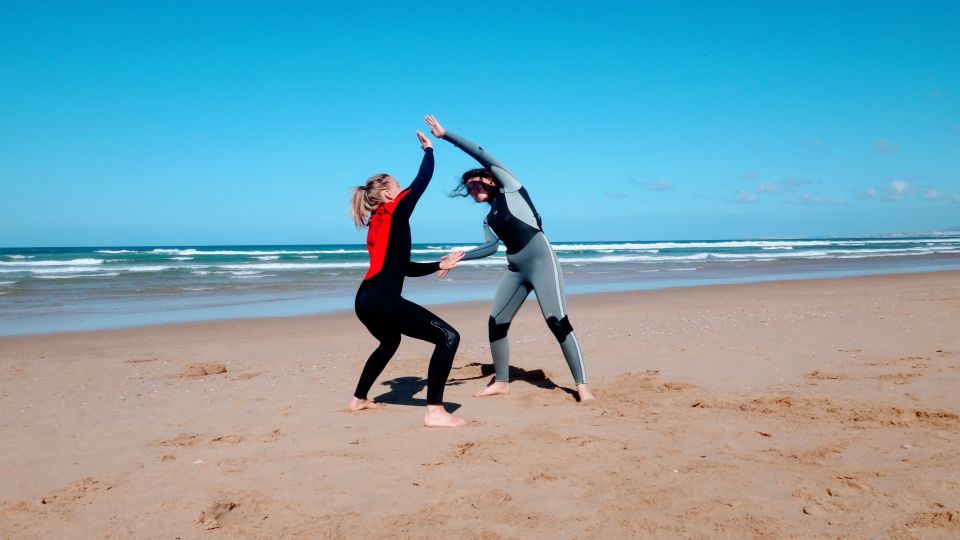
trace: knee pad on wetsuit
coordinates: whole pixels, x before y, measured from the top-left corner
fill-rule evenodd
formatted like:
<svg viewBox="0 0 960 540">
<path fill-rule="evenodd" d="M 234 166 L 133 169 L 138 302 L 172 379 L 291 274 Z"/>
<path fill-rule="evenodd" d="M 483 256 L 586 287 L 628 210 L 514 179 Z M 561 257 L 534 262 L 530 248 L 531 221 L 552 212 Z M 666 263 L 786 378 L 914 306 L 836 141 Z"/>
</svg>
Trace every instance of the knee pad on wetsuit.
<svg viewBox="0 0 960 540">
<path fill-rule="evenodd" d="M 491 316 L 488 320 L 488 334 L 490 343 L 497 341 L 506 337 L 511 323 L 509 322 L 501 324 L 497 324 L 495 318 Z"/>
<path fill-rule="evenodd" d="M 562 343 L 573 330 L 573 329 L 566 315 L 563 319 L 558 319 L 554 316 L 550 316 L 546 321 L 550 329 L 555 336 L 558 342 Z"/>
<path fill-rule="evenodd" d="M 437 321 L 431 321 L 431 325 L 443 331 L 445 344 L 448 349 L 455 351 L 458 347 L 460 339 L 459 333 L 453 328 L 448 325 L 440 323 Z"/>
</svg>

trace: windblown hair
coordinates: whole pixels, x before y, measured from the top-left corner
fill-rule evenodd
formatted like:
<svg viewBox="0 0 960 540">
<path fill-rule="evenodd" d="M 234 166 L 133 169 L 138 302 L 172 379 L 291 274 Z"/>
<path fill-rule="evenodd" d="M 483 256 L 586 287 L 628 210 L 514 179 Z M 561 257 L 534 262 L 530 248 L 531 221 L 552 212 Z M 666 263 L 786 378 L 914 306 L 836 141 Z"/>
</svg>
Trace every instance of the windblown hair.
<svg viewBox="0 0 960 540">
<path fill-rule="evenodd" d="M 354 188 L 351 200 L 350 209 L 351 216 L 358 230 L 367 227 L 374 211 L 382 204 L 386 202 L 383 193 L 389 186 L 388 179 L 390 176 L 385 173 L 380 173 L 369 178 L 364 185 L 360 186 Z"/>
<path fill-rule="evenodd" d="M 455 188 L 449 194 L 450 197 L 467 197 L 470 195 L 467 186 L 467 180 L 478 177 L 493 180 L 494 178 L 492 173 L 489 169 L 481 168 L 469 170 L 463 173 L 459 182 Z M 498 193 L 495 187 L 484 184 L 483 187 L 492 199 Z"/>
</svg>

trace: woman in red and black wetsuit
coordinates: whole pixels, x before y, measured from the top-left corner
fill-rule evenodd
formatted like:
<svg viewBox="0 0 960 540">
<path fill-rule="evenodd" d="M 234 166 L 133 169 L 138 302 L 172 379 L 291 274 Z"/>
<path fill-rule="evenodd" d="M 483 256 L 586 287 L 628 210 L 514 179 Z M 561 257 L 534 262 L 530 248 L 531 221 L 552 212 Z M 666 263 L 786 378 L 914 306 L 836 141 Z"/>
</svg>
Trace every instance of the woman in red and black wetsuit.
<svg viewBox="0 0 960 540">
<path fill-rule="evenodd" d="M 350 411 L 381 408 L 379 404 L 368 399 L 368 392 L 398 348 L 403 334 L 435 344 L 428 369 L 427 402 L 424 425 L 428 427 L 455 427 L 465 424 L 463 420 L 447 412 L 443 406 L 443 392 L 460 339 L 459 333 L 447 323 L 426 309 L 403 298 L 401 292 L 405 276 L 416 277 L 454 268 L 462 255 L 431 263 L 415 263 L 410 260 L 411 240 L 409 220 L 417 202 L 430 182 L 435 167 L 431 142 L 422 133 L 416 132 L 425 154 L 418 173 L 408 189 L 401 190 L 395 179 L 386 174 L 374 175 L 362 186 L 355 188 L 351 208 L 353 218 L 358 228 L 368 227 L 367 246 L 370 256 L 370 267 L 357 293 L 355 307 L 358 317 L 380 344 L 369 358 L 362 372 L 353 398 L 349 406 Z"/>
</svg>

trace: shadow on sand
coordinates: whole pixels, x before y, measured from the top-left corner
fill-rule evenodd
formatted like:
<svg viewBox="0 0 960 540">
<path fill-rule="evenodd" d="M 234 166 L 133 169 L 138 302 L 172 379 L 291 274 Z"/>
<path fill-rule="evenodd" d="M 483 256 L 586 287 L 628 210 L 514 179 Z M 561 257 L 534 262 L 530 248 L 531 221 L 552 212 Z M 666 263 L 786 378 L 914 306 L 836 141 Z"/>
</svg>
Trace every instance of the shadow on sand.
<svg viewBox="0 0 960 540">
<path fill-rule="evenodd" d="M 527 370 L 513 366 L 509 366 L 509 378 L 510 382 L 522 381 L 537 387 L 549 390 L 559 389 L 570 395 L 579 402 L 579 395 L 576 390 L 558 385 L 551 380 L 542 369 Z M 472 377 L 456 378 L 449 379 L 447 385 L 457 385 L 462 384 L 466 381 L 482 379 L 489 376 L 494 375 L 495 371 L 493 364 L 484 364 L 477 362 L 473 362 L 460 367 L 453 367 L 454 370 L 472 367 L 479 367 L 481 375 Z M 495 382 L 492 376 L 488 384 Z"/>
<path fill-rule="evenodd" d="M 407 376 L 385 381 L 382 384 L 389 387 L 388 391 L 373 398 L 373 401 L 388 404 L 415 406 L 426 406 L 427 402 L 425 398 L 415 398 L 414 396 L 425 389 L 427 385 L 427 380 L 412 376 Z M 462 406 L 459 404 L 445 400 L 444 404 L 447 411 L 453 413 Z"/>
</svg>

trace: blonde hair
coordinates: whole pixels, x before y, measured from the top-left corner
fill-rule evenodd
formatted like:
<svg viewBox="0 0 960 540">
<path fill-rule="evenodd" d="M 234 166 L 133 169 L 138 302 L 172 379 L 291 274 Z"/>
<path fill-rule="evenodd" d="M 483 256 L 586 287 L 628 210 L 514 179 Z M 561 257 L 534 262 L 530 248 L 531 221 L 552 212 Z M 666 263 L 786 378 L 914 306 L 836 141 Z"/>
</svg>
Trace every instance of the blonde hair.
<svg viewBox="0 0 960 540">
<path fill-rule="evenodd" d="M 373 176 L 368 179 L 365 184 L 354 188 L 351 200 L 350 209 L 351 216 L 357 228 L 361 229 L 368 226 L 371 215 L 381 204 L 387 202 L 383 195 L 384 191 L 389 188 L 389 175 L 385 173 L 381 173 Z"/>
</svg>

